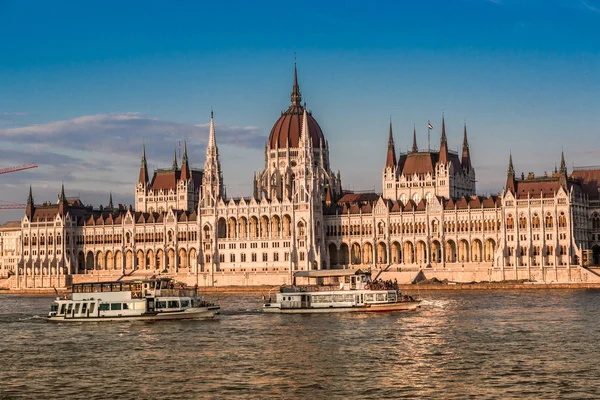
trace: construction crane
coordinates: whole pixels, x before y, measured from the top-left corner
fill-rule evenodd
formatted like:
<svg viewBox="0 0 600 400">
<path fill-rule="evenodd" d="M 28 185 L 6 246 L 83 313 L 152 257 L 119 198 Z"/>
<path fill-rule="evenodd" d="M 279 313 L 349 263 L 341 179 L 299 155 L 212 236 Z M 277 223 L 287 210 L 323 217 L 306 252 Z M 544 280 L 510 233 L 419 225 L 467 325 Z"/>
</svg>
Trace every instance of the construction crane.
<svg viewBox="0 0 600 400">
<path fill-rule="evenodd" d="M 22 204 L 6 202 L 0 200 L 0 210 L 20 209 L 24 209 L 26 208 L 26 204 Z"/>
<path fill-rule="evenodd" d="M 31 163 L 29 164 L 22 165 L 10 167 L 0 169 L 0 174 L 4 174 L 28 169 L 37 168 L 36 164 Z M 0 210 L 21 209 L 25 209 L 27 204 L 22 204 L 7 202 L 0 200 Z"/>
<path fill-rule="evenodd" d="M 37 166 L 36 164 L 30 163 L 31 164 L 27 164 L 18 166 L 9 167 L 0 169 L 0 174 L 4 174 L 29 169 L 36 168 Z"/>
</svg>

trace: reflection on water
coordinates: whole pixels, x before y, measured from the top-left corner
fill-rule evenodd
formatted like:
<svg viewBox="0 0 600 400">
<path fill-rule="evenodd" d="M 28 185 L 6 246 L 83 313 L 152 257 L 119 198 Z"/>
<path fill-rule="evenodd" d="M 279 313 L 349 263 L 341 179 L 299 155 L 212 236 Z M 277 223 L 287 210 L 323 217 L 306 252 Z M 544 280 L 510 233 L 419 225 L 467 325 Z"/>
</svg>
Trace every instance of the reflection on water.
<svg viewBox="0 0 600 400">
<path fill-rule="evenodd" d="M 261 314 L 260 296 L 244 295 L 219 296 L 224 313 L 215 321 L 170 321 L 150 323 L 48 324 L 44 319 L 51 297 L 0 296 L 0 398 L 78 398 L 95 399 L 118 398 L 285 398 L 516 398 L 600 398 L 598 353 L 597 346 L 600 342 L 600 291 L 558 291 L 470 292 L 436 292 L 423 294 L 423 309 L 417 313 L 300 315 Z"/>
</svg>

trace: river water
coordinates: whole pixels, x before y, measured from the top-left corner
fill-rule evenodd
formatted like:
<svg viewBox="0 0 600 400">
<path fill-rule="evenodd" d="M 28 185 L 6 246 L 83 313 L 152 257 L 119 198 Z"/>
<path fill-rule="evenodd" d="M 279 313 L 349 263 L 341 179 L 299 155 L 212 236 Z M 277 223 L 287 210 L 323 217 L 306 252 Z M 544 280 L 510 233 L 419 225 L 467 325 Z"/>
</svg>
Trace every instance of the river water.
<svg viewBox="0 0 600 400">
<path fill-rule="evenodd" d="M 52 298 L 0 295 L 0 399 L 24 398 L 115 399 L 188 399 L 192 398 L 295 399 L 398 398 L 475 399 L 600 399 L 600 290 L 533 290 L 529 291 L 490 291 L 422 292 L 423 308 L 417 313 L 293 315 L 261 314 L 261 295 L 211 295 L 206 298 L 221 302 L 223 313 L 215 320 L 118 323 L 49 324 L 44 318 Z"/>
</svg>

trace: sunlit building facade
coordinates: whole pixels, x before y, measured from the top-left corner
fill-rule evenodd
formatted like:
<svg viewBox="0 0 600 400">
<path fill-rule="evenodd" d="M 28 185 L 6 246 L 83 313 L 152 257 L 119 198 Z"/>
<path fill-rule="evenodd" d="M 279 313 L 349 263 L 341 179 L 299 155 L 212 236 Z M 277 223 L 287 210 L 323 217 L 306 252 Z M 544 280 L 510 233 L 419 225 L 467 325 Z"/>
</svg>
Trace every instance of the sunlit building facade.
<svg viewBox="0 0 600 400">
<path fill-rule="evenodd" d="M 462 154 L 449 150 L 445 122 L 442 117 L 439 150 L 419 149 L 414 131 L 412 151 L 396 153 L 391 121 L 382 176 L 382 194 L 343 191 L 340 172 L 332 169 L 329 158 L 330 147 L 319 125 L 303 103 L 295 68 L 291 104 L 275 123 L 266 144 L 264 169 L 255 173 L 252 193 L 247 197 L 228 197 L 225 190 L 214 120 L 212 114 L 203 170 L 191 170 L 186 144 L 180 163 L 175 153 L 172 168 L 156 170 L 150 177 L 144 147 L 138 180 L 135 186 L 135 207 L 109 204 L 99 209 L 84 205 L 80 200 L 66 198 L 63 187 L 57 203 L 35 204 L 32 189 L 16 240 L 16 274 L 26 278 L 80 274 L 101 270 L 123 273 L 139 270 L 149 273 L 209 274 L 219 272 L 286 271 L 356 267 L 460 268 L 474 266 L 519 270 L 598 264 L 600 253 L 600 203 L 598 192 L 600 168 L 577 169 L 569 175 L 563 155 L 558 169 L 550 175 L 517 177 L 510 157 L 505 188 L 499 194 L 483 197 L 476 194 L 476 171 L 472 164 L 466 124 L 463 129 Z"/>
</svg>

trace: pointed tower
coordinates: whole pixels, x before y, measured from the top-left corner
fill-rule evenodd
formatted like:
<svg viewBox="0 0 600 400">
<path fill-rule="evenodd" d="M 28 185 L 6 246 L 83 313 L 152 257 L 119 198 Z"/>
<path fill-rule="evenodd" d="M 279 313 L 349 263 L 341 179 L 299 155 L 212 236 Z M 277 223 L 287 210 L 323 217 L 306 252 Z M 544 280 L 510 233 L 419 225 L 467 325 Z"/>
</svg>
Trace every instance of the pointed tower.
<svg viewBox="0 0 600 400">
<path fill-rule="evenodd" d="M 34 201 L 32 193 L 32 188 L 30 184 L 28 199 L 27 198 L 26 215 L 31 221 L 31 219 L 33 215 L 35 206 L 34 205 Z"/>
<path fill-rule="evenodd" d="M 561 159 L 559 171 L 559 180 L 564 189 L 567 190 L 567 169 L 564 156 L 564 151 L 561 151 Z"/>
<path fill-rule="evenodd" d="M 64 184 L 62 184 L 61 187 L 61 192 L 58 205 L 59 205 L 59 209 L 58 211 L 61 216 L 63 216 L 66 214 L 68 206 L 68 202 L 67 202 L 64 190 Z"/>
<path fill-rule="evenodd" d="M 107 208 L 110 209 L 114 209 L 113 201 L 112 192 L 110 192 L 109 197 L 109 202 Z"/>
<path fill-rule="evenodd" d="M 222 176 L 217 144 L 216 143 L 214 117 L 212 110 L 211 112 L 209 138 L 206 150 L 206 159 L 204 167 L 203 184 L 203 188 L 204 206 L 212 206 L 220 197 L 224 195 Z"/>
<path fill-rule="evenodd" d="M 418 152 L 418 149 L 416 135 L 416 127 L 414 127 L 413 130 L 413 139 L 412 152 Z"/>
<path fill-rule="evenodd" d="M 467 136 L 466 120 L 464 126 L 464 134 L 463 141 L 462 156 L 461 163 L 464 170 L 468 172 L 472 168 L 470 158 L 469 146 Z"/>
<path fill-rule="evenodd" d="M 386 163 L 383 169 L 382 178 L 383 197 L 387 199 L 396 199 L 396 182 L 397 178 L 398 166 L 393 137 L 392 121 L 390 116 L 388 144 Z"/>
<path fill-rule="evenodd" d="M 392 121 L 390 117 L 390 119 L 388 145 L 386 163 L 386 167 L 394 168 L 397 164 L 397 160 L 395 151 L 395 147 L 393 137 Z"/>
<path fill-rule="evenodd" d="M 174 148 L 174 157 L 172 167 L 173 170 L 176 171 L 178 170 L 177 155 L 177 151 L 175 147 Z"/>
<path fill-rule="evenodd" d="M 148 178 L 148 173 L 146 157 L 145 148 L 145 143 L 143 146 L 143 151 L 140 169 L 138 183 L 140 183 L 144 184 L 144 188 L 148 183 L 149 179 Z"/>
<path fill-rule="evenodd" d="M 182 160 L 181 173 L 180 180 L 185 181 L 191 179 L 191 174 L 189 168 L 187 152 L 187 147 L 186 140 L 184 140 L 184 152 Z"/>
<path fill-rule="evenodd" d="M 300 106 L 301 104 L 302 99 L 299 87 L 297 75 L 296 61 L 294 59 L 294 78 L 293 89 L 291 95 L 291 101 L 293 106 Z"/>
<path fill-rule="evenodd" d="M 514 193 L 515 193 L 516 185 L 515 173 L 513 163 L 512 157 L 512 153 L 511 151 L 509 158 L 509 164 L 507 174 L 507 176 L 506 191 L 510 191 Z"/>
<path fill-rule="evenodd" d="M 442 117 L 442 130 L 440 144 L 439 162 L 443 164 L 445 164 L 449 161 L 448 152 L 448 147 L 446 134 L 445 127 L 445 123 L 444 114 Z"/>
</svg>

